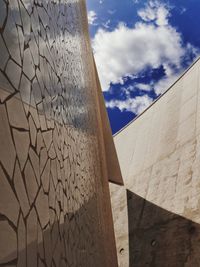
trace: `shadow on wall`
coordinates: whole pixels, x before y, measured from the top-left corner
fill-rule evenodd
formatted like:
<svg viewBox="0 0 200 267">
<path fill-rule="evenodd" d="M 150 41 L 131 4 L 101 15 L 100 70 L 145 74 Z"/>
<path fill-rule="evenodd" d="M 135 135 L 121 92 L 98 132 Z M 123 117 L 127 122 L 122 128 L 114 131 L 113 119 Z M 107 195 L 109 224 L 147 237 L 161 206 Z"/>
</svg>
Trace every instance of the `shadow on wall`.
<svg viewBox="0 0 200 267">
<path fill-rule="evenodd" d="M 53 214 L 55 218 L 52 223 L 48 223 L 43 229 L 37 217 L 38 215 L 34 207 L 31 210 L 27 219 L 20 217 L 17 228 L 4 216 L 0 216 L 1 231 L 0 234 L 0 266 L 25 267 L 52 267 L 50 266 L 59 267 L 77 266 L 84 267 L 99 267 L 106 266 L 104 255 L 104 250 L 102 240 L 99 229 L 96 222 L 95 209 L 95 199 L 91 198 L 88 202 L 83 205 L 78 211 L 66 213 L 63 219 L 63 222 L 57 218 L 58 214 Z M 89 211 L 90 217 L 86 211 Z"/>
<path fill-rule="evenodd" d="M 189 220 L 183 217 L 179 216 L 159 207 L 128 190 L 127 191 L 128 219 L 129 229 L 129 267 L 143 267 L 147 266 L 152 267 L 200 267 L 200 225 Z"/>
</svg>

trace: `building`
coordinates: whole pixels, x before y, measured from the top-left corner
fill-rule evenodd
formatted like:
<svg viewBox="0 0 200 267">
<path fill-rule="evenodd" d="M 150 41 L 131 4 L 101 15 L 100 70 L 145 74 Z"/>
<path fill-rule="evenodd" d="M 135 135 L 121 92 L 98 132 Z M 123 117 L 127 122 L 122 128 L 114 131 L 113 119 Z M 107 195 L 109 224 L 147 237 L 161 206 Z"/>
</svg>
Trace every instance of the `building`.
<svg viewBox="0 0 200 267">
<path fill-rule="evenodd" d="M 124 182 L 124 187 L 119 187 L 115 185 L 110 185 L 118 256 L 119 266 L 142 267 L 146 266 L 159 267 L 195 267 L 200 266 L 200 214 L 199 210 L 200 198 L 200 95 L 200 59 L 198 59 L 167 91 L 136 119 L 114 136 L 115 143 Z"/>
<path fill-rule="evenodd" d="M 25 267 L 129 267 L 200 267 L 200 226 L 199 203 L 200 179 L 200 59 L 162 96 L 137 118 L 115 136 L 113 141 L 91 48 L 84 0 L 0 0 L 0 266 Z"/>
<path fill-rule="evenodd" d="M 117 266 L 117 262 L 108 181 L 122 183 L 121 175 L 101 93 L 92 54 L 89 37 L 85 4 L 83 0 L 16 0 L 2 1 L 0 3 L 0 266 L 34 267 L 39 266 L 79 266 L 88 267 Z"/>
</svg>

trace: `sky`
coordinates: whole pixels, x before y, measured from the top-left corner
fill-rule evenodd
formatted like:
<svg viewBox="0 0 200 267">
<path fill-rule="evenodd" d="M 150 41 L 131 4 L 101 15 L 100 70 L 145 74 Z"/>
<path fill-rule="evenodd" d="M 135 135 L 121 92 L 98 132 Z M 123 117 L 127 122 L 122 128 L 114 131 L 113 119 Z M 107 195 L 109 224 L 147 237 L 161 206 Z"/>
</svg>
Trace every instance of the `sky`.
<svg viewBox="0 0 200 267">
<path fill-rule="evenodd" d="M 117 132 L 131 121 L 145 109 L 159 96 L 168 89 L 200 54 L 200 0 L 194 0 L 131 0 L 87 0 L 88 17 L 92 46 L 107 110 L 113 134 Z"/>
</svg>

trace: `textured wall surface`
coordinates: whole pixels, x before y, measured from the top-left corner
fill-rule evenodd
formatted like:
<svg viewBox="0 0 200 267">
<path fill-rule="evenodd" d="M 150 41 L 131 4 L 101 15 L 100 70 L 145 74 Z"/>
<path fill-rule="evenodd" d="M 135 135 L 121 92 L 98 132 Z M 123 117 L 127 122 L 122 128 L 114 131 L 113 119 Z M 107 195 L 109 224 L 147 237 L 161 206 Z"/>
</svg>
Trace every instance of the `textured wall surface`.
<svg viewBox="0 0 200 267">
<path fill-rule="evenodd" d="M 133 122 L 114 137 L 125 186 L 124 190 L 111 186 L 111 191 L 117 243 L 117 248 L 125 247 L 125 252 L 120 254 L 118 248 L 118 256 L 121 266 L 125 267 L 129 257 L 130 267 L 135 266 L 141 267 L 146 266 L 158 267 L 162 266 L 179 267 L 195 267 L 200 266 L 200 182 L 200 61 L 199 59 L 162 97 Z M 121 243 L 126 238 L 129 234 L 129 239 L 126 244 Z M 126 250 L 129 243 L 129 254 Z M 128 217 L 124 218 L 128 210 Z M 125 200 L 122 205 L 121 199 Z"/>
<path fill-rule="evenodd" d="M 98 99 L 96 75 L 89 40 L 85 6 L 83 0 L 0 0 L 0 266 L 34 267 L 39 266 L 77 266 L 88 267 L 117 266 L 109 194 L 103 137 Z"/>
</svg>

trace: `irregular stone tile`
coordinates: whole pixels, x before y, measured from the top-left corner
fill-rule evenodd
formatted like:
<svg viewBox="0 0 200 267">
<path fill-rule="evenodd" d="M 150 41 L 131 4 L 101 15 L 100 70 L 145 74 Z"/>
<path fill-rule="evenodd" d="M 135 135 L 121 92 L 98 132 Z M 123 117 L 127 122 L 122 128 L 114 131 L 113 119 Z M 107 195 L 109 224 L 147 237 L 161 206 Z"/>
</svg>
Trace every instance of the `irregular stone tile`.
<svg viewBox="0 0 200 267">
<path fill-rule="evenodd" d="M 29 44 L 31 53 L 33 58 L 34 64 L 38 66 L 39 64 L 39 54 L 38 47 L 35 40 L 33 33 L 32 32 L 31 37 Z"/>
<path fill-rule="evenodd" d="M 1 3 L 0 14 L 0 28 L 2 28 L 7 15 L 7 12 L 6 3 L 2 1 Z"/>
<path fill-rule="evenodd" d="M 17 221 L 19 213 L 19 204 L 11 187 L 1 167 L 0 168 L 0 213 L 4 215 L 12 221 L 14 225 L 17 225 Z"/>
<path fill-rule="evenodd" d="M 15 92 L 15 90 L 14 88 L 3 73 L 0 71 L 0 86 L 2 89 L 1 90 L 3 91 L 5 90 L 5 93 L 7 93 L 9 95 Z M 5 98 L 4 97 L 2 98 L 2 96 L 1 96 L 1 102 L 3 102 Z M 3 88 L 4 90 L 2 90 Z"/>
<path fill-rule="evenodd" d="M 57 167 L 56 160 L 51 160 L 51 172 L 54 184 L 55 189 L 56 187 L 58 182 L 58 178 Z"/>
<path fill-rule="evenodd" d="M 38 229 L 37 227 L 38 231 L 37 229 L 38 235 L 37 239 L 38 245 L 38 253 L 40 256 L 40 258 L 44 259 L 44 246 L 43 242 L 44 244 L 43 237 L 43 232 L 39 223 L 38 221 Z"/>
<path fill-rule="evenodd" d="M 24 222 L 22 215 L 20 215 L 19 223 L 17 231 L 18 236 L 17 241 L 18 239 L 18 254 L 17 267 L 27 266 L 26 265 L 26 230 Z"/>
<path fill-rule="evenodd" d="M 36 200 L 36 204 L 35 204 L 39 217 L 40 222 L 43 229 L 48 223 L 50 218 L 49 216 L 49 212 L 48 197 L 45 193 L 44 195 L 43 189 L 41 188 L 38 195 Z"/>
<path fill-rule="evenodd" d="M 31 143 L 34 148 L 36 146 L 36 142 L 37 132 L 36 127 L 32 118 L 32 116 L 30 116 L 29 119 L 30 135 L 31 139 Z"/>
<path fill-rule="evenodd" d="M 1 124 L 0 131 L 0 160 L 12 180 L 12 176 L 15 162 L 16 154 L 15 149 L 12 138 L 9 125 L 8 122 L 8 118 L 6 112 L 5 106 L 4 105 L 0 105 L 0 126 Z"/>
<path fill-rule="evenodd" d="M 56 218 L 55 211 L 51 209 L 49 210 L 50 218 L 50 225 L 52 226 L 54 223 Z"/>
<path fill-rule="evenodd" d="M 17 28 L 19 39 L 20 50 L 21 60 L 23 59 L 24 47 L 24 35 L 21 27 L 17 25 Z"/>
<path fill-rule="evenodd" d="M 24 6 L 25 8 L 28 13 L 29 16 L 31 16 L 34 3 L 34 0 L 27 0 L 29 1 L 26 0 L 24 2 L 23 0 Z"/>
<path fill-rule="evenodd" d="M 60 216 L 59 224 L 61 239 L 64 233 L 64 214 L 65 213 L 61 212 L 60 215 Z"/>
<path fill-rule="evenodd" d="M 59 219 L 60 216 L 60 208 L 59 201 L 56 199 L 55 205 L 56 215 Z"/>
<path fill-rule="evenodd" d="M 39 68 L 37 68 L 36 73 L 37 80 L 39 84 L 41 92 L 42 96 L 43 94 L 44 89 L 43 76 Z M 43 49 L 38 50 L 40 51 L 40 55 L 41 54 Z M 39 99 L 38 100 L 40 103 Z"/>
<path fill-rule="evenodd" d="M 22 22 L 24 34 L 26 40 L 25 41 L 27 44 L 27 39 L 29 38 L 30 34 L 30 17 L 26 10 L 22 4 L 20 0 L 19 3 L 19 5 L 21 14 L 23 14 L 22 18 Z"/>
<path fill-rule="evenodd" d="M 37 106 L 39 117 L 41 130 L 44 131 L 48 130 L 47 129 L 46 119 L 44 113 L 45 113 L 43 107 L 43 103 L 39 103 Z"/>
<path fill-rule="evenodd" d="M 45 145 L 46 145 L 47 150 L 49 150 L 50 146 L 52 142 L 52 130 L 48 131 L 42 132 L 43 137 Z"/>
<path fill-rule="evenodd" d="M 40 184 L 40 173 L 39 162 L 39 158 L 38 156 L 32 148 L 30 148 L 29 155 L 31 163 L 33 167 L 33 169 L 35 173 L 37 180 L 39 186 Z"/>
<path fill-rule="evenodd" d="M 45 147 L 44 146 L 44 144 L 42 136 L 40 129 L 37 134 L 37 154 L 40 154 L 41 148 Z"/>
<path fill-rule="evenodd" d="M 15 22 L 14 21 L 12 14 L 13 13 L 9 7 L 8 12 L 8 16 L 5 28 L 3 32 L 3 36 L 8 49 L 12 59 L 14 59 L 20 66 L 21 64 L 20 50 L 19 43 L 18 34 Z M 14 77 L 14 72 L 13 74 Z M 12 70 L 14 71 L 14 69 Z"/>
<path fill-rule="evenodd" d="M 27 219 L 27 267 L 30 267 L 37 266 L 37 215 L 34 209 L 32 209 Z"/>
<path fill-rule="evenodd" d="M 37 109 L 31 106 L 29 107 L 29 111 L 33 119 L 37 129 L 41 128 L 40 127 L 40 123 L 37 111 Z"/>
<path fill-rule="evenodd" d="M 25 104 L 24 107 L 27 114 L 29 110 L 29 108 L 31 97 L 31 84 L 29 80 L 22 74 L 20 85 L 20 92 L 22 100 Z"/>
<path fill-rule="evenodd" d="M 56 177 L 58 177 L 58 181 L 61 181 L 62 180 L 61 173 L 60 164 L 58 159 L 56 159 L 57 171 L 58 176 Z"/>
<path fill-rule="evenodd" d="M 9 9 L 10 9 L 12 10 L 12 17 L 15 23 L 15 24 L 20 25 L 22 25 L 21 20 L 20 12 L 19 9 L 18 2 L 16 1 L 10 1 L 9 4 Z M 15 12 L 13 12 L 14 9 Z"/>
<path fill-rule="evenodd" d="M 17 155 L 18 157 L 21 169 L 22 171 L 23 169 L 28 157 L 28 153 L 30 144 L 30 141 L 29 132 L 21 131 L 19 131 L 15 129 L 13 129 L 13 135 L 16 148 Z"/>
<path fill-rule="evenodd" d="M 49 189 L 50 172 L 50 159 L 48 159 L 48 160 L 43 171 L 41 178 L 42 183 L 44 191 L 44 192 L 48 193 Z"/>
<path fill-rule="evenodd" d="M 31 27 L 35 36 L 38 36 L 38 32 L 40 28 L 39 22 L 38 13 L 36 8 L 34 8 L 33 11 L 33 13 L 31 17 Z"/>
<path fill-rule="evenodd" d="M 23 65 L 23 71 L 31 81 L 34 77 L 35 73 L 35 69 L 32 56 L 29 48 L 28 47 L 25 51 L 24 49 L 24 56 L 23 60 L 24 58 Z"/>
<path fill-rule="evenodd" d="M 42 101 L 42 96 L 40 86 L 38 82 L 37 78 L 34 78 L 33 83 L 32 81 L 32 86 L 33 90 L 32 88 L 33 91 L 34 99 L 37 105 L 38 104 Z"/>
<path fill-rule="evenodd" d="M 50 230 L 48 227 L 44 232 L 43 234 L 44 240 L 45 257 L 45 260 L 48 267 L 52 266 L 51 265 L 52 259 L 52 248 L 51 239 Z"/>
<path fill-rule="evenodd" d="M 48 157 L 46 148 L 44 148 L 41 150 L 40 157 L 40 173 L 42 173 L 47 161 Z"/>
<path fill-rule="evenodd" d="M 40 126 L 42 131 L 46 131 L 47 129 L 47 127 L 46 118 L 44 114 L 39 114 Z"/>
<path fill-rule="evenodd" d="M 25 187 L 21 173 L 18 162 L 16 162 L 16 165 L 14 175 L 14 184 L 17 195 L 24 217 L 28 214 L 30 208 L 28 199 Z"/>
<path fill-rule="evenodd" d="M 61 245 L 60 238 L 58 238 L 57 241 L 56 245 L 54 249 L 53 258 L 56 265 L 57 266 L 59 266 L 59 262 L 61 261 L 61 251 L 62 253 L 61 249 Z"/>
<path fill-rule="evenodd" d="M 7 221 L 0 221 L 0 230 L 1 228 L 0 235 L 0 241 L 1 239 L 0 246 L 0 264 L 6 263 L 13 260 L 17 258 L 17 239 L 15 231 L 13 230 Z"/>
<path fill-rule="evenodd" d="M 36 196 L 38 190 L 38 186 L 36 181 L 36 177 L 35 176 L 34 171 L 29 161 L 30 160 L 28 160 L 25 167 L 24 171 L 26 186 L 28 194 L 28 196 L 30 204 L 32 204 Z"/>
<path fill-rule="evenodd" d="M 50 176 L 50 183 L 49 196 L 48 194 L 49 198 L 49 207 L 54 208 L 55 206 L 55 195 L 56 195 L 54 186 L 52 176 Z"/>
<path fill-rule="evenodd" d="M 48 118 L 46 122 L 47 124 L 47 129 L 52 129 L 53 127 L 52 128 L 51 118 L 49 120 Z M 49 117 L 51 117 L 51 116 L 50 114 Z"/>
<path fill-rule="evenodd" d="M 28 130 L 29 128 L 28 122 L 26 117 L 25 112 L 23 105 L 21 101 L 21 98 L 19 94 L 18 94 L 13 97 L 6 103 L 7 107 L 8 115 L 10 124 L 15 127 L 18 128 L 20 128 Z"/>
<path fill-rule="evenodd" d="M 52 142 L 50 148 L 48 152 L 49 158 L 54 159 L 56 158 L 56 153 L 54 148 L 54 144 Z"/>
<path fill-rule="evenodd" d="M 14 61 L 10 59 L 8 62 L 7 66 L 5 71 L 8 77 L 15 89 L 18 89 L 20 80 L 21 73 L 21 69 Z"/>
<path fill-rule="evenodd" d="M 4 90 L 0 89 L 0 103 L 3 103 L 10 94 L 10 93 Z"/>
<path fill-rule="evenodd" d="M 4 70 L 5 67 L 8 60 L 9 56 L 7 49 L 3 40 L 0 34 L 0 59 L 1 57 L 0 65 L 0 69 L 3 70 Z M 1 14 L 1 10 L 0 12 Z M 1 20 L 1 16 L 0 18 Z"/>
</svg>

